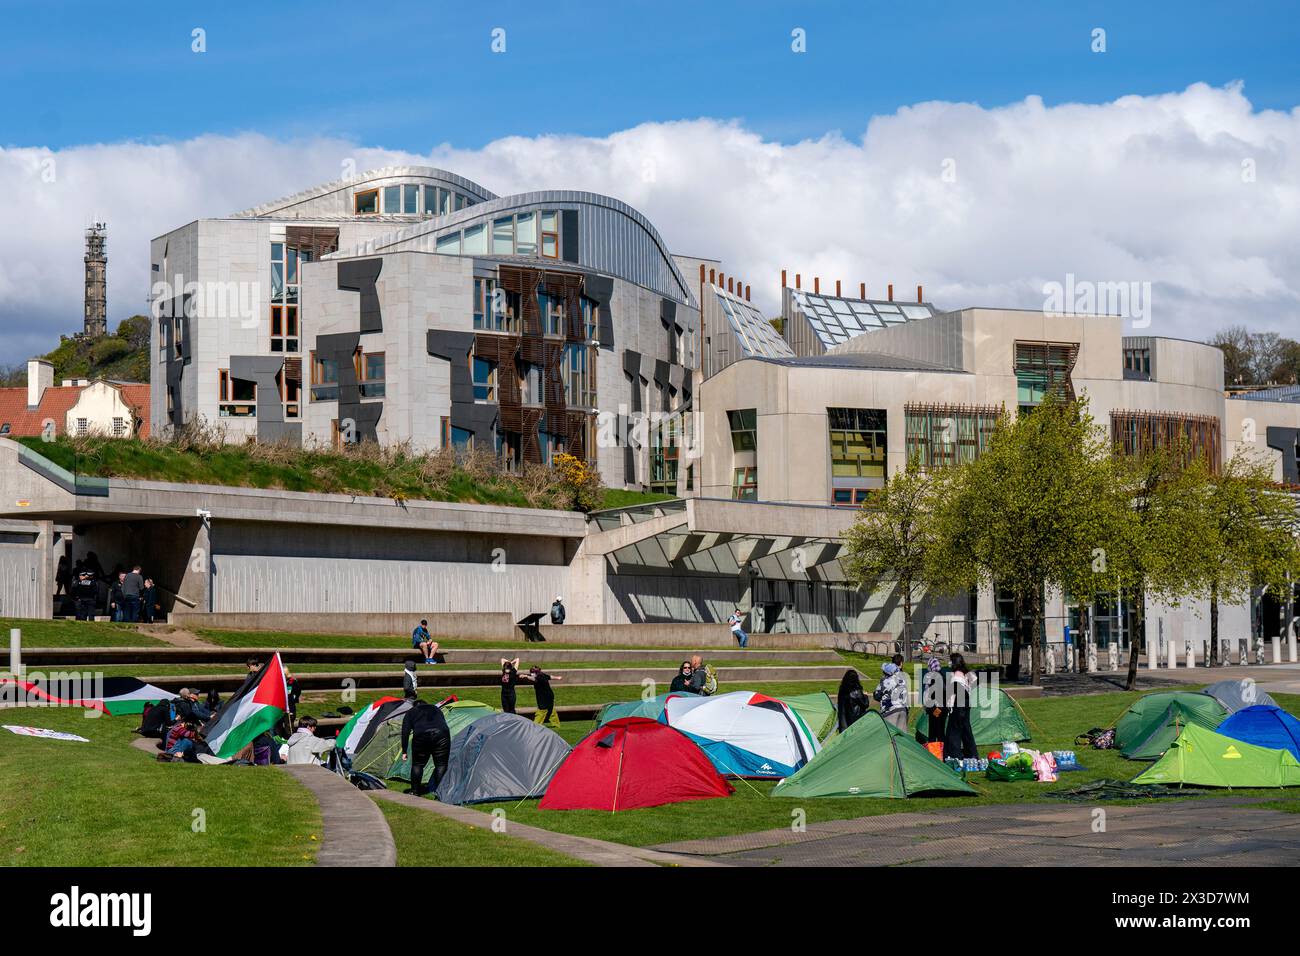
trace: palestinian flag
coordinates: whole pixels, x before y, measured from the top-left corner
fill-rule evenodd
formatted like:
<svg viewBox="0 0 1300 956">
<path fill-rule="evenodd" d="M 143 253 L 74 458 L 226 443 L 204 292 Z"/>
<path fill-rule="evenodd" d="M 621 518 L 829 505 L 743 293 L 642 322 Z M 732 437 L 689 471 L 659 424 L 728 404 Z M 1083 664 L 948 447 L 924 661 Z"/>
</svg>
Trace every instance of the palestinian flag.
<svg viewBox="0 0 1300 956">
<path fill-rule="evenodd" d="M 287 712 L 287 689 L 280 657 L 278 651 L 258 672 L 250 676 L 236 693 L 204 727 L 202 733 L 213 753 L 220 758 L 229 759 L 262 734 L 271 730 Z"/>
<path fill-rule="evenodd" d="M 78 707 L 100 711 L 109 715 L 141 714 L 147 704 L 174 699 L 175 694 L 131 677 L 111 677 L 87 681 L 55 674 L 37 682 L 8 678 L 0 679 L 0 702 L 27 703 L 34 706 L 44 705 Z"/>
</svg>

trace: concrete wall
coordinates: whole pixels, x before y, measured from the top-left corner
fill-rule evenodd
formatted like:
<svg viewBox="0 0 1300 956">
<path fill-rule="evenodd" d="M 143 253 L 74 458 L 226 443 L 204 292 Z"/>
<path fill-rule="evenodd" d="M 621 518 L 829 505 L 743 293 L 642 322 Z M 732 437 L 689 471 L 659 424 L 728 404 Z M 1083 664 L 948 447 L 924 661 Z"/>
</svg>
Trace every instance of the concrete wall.
<svg viewBox="0 0 1300 956">
<path fill-rule="evenodd" d="M 404 647 L 408 647 L 411 632 L 421 619 L 427 619 L 431 636 L 463 639 L 512 641 L 518 639 L 518 630 L 511 615 L 507 613 L 442 613 L 424 611 L 413 613 L 325 613 L 319 612 L 285 613 L 266 612 L 254 613 L 224 612 L 211 614 L 191 612 L 177 613 L 172 623 L 188 628 L 206 628 L 247 631 L 261 630 L 288 633 L 390 636 Z"/>
</svg>

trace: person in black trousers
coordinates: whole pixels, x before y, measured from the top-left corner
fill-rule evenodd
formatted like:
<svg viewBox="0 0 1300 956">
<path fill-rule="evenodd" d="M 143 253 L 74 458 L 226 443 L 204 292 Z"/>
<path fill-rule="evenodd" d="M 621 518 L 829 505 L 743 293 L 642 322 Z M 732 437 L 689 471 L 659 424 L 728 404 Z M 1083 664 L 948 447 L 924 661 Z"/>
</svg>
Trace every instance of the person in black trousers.
<svg viewBox="0 0 1300 956">
<path fill-rule="evenodd" d="M 974 681 L 961 654 L 953 654 L 950 663 L 951 671 L 949 678 L 947 723 L 944 750 L 945 757 L 964 758 L 976 758 L 978 753 L 970 722 L 970 706 Z"/>
<path fill-rule="evenodd" d="M 98 586 L 89 570 L 82 570 L 72 588 L 76 612 L 76 619 L 80 621 L 89 621 L 94 619 L 98 594 Z"/>
<path fill-rule="evenodd" d="M 403 718 L 401 744 L 402 760 L 411 759 L 410 772 L 411 794 L 420 798 L 426 792 L 423 781 L 425 768 L 431 757 L 434 762 L 434 768 L 430 781 L 429 791 L 436 791 L 448 767 L 450 747 L 450 734 L 448 725 L 439 707 L 418 700 Z"/>
<path fill-rule="evenodd" d="M 837 698 L 837 729 L 842 733 L 870 710 L 870 698 L 864 693 L 859 674 L 855 668 L 846 671 L 840 683 Z"/>
<path fill-rule="evenodd" d="M 546 674 L 540 666 L 535 665 L 528 671 L 528 678 L 534 686 L 536 702 L 536 712 L 533 721 L 538 724 L 555 723 L 558 727 L 558 721 L 554 715 L 555 701 L 554 691 L 550 684 L 552 680 L 561 681 L 562 676 Z"/>
<path fill-rule="evenodd" d="M 932 657 L 927 662 L 927 669 L 922 678 L 922 687 L 921 704 L 927 716 L 927 743 L 946 742 L 946 703 L 945 674 L 938 659 Z"/>
<path fill-rule="evenodd" d="M 516 705 L 516 689 L 520 679 L 518 671 L 519 657 L 512 660 L 502 658 L 501 663 L 502 670 L 500 679 L 501 687 L 501 706 L 504 713 L 514 714 Z"/>
</svg>

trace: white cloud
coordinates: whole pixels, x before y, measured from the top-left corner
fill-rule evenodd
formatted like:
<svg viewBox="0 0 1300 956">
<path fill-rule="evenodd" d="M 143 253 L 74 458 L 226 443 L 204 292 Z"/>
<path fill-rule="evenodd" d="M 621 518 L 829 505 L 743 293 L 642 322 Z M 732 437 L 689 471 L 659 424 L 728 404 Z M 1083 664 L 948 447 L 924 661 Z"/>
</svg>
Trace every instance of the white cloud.
<svg viewBox="0 0 1300 956">
<path fill-rule="evenodd" d="M 1042 306 L 1044 283 L 1063 279 L 1151 281 L 1154 288 L 1150 334 L 1203 338 L 1229 322 L 1297 335 L 1300 310 L 1300 112 L 1254 112 L 1240 85 L 1217 89 L 1197 84 L 1180 93 L 1047 107 L 1036 97 L 993 110 L 962 103 L 925 103 L 871 119 L 860 140 L 836 134 L 788 145 L 766 141 L 742 125 L 710 119 L 646 124 L 599 139 L 569 136 L 510 137 L 469 152 L 444 146 L 423 157 L 331 140 L 279 142 L 260 135 L 207 136 L 179 143 L 90 145 L 52 152 L 41 148 L 0 148 L 0 193 L 6 197 L 6 229 L 0 231 L 0 364 L 20 361 L 81 326 L 81 232 L 95 216 L 109 223 L 109 300 L 114 320 L 143 309 L 149 281 L 148 239 L 195 218 L 225 214 L 338 177 L 350 158 L 360 171 L 390 162 L 425 162 L 455 170 L 502 195 L 531 188 L 579 188 L 617 196 L 646 213 L 676 252 L 721 258 L 727 272 L 745 278 L 762 307 L 775 311 L 780 268 L 854 289 L 863 280 L 876 296 L 892 281 L 898 297 L 913 295 L 918 282 L 939 306 Z M 1246 162 L 1254 164 L 1254 182 L 1242 181 Z"/>
</svg>

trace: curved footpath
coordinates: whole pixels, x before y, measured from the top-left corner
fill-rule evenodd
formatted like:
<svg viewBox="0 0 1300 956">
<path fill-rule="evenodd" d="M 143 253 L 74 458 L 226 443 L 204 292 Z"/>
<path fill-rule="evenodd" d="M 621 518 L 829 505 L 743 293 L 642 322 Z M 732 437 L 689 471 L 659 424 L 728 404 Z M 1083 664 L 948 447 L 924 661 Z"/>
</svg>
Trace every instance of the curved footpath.
<svg viewBox="0 0 1300 956">
<path fill-rule="evenodd" d="M 377 806 L 362 792 L 339 775 L 314 765 L 277 765 L 279 769 L 295 778 L 313 794 L 320 806 L 323 824 L 320 845 L 316 857 L 316 866 L 377 867 L 391 867 L 396 865 L 396 847 L 386 820 Z"/>
</svg>

